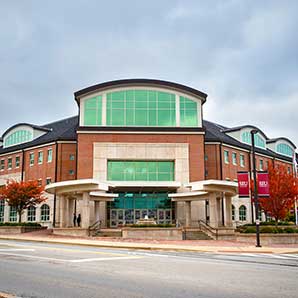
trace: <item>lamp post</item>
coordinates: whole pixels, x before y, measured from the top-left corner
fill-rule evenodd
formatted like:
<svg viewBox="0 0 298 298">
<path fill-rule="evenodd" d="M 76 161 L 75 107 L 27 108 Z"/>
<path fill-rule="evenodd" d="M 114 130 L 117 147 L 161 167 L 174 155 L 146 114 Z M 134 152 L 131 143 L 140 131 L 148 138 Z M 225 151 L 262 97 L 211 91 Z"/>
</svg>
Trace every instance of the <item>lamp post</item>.
<svg viewBox="0 0 298 298">
<path fill-rule="evenodd" d="M 256 171 L 256 165 L 255 150 L 255 146 L 254 135 L 258 133 L 258 130 L 254 129 L 249 133 L 251 133 L 251 137 L 253 164 L 253 170 L 254 188 L 254 194 L 255 212 L 256 231 L 256 247 L 261 247 L 260 242 L 260 233 L 259 228 L 260 222 L 258 218 L 258 211 L 259 207 L 258 200 L 257 178 Z"/>
</svg>

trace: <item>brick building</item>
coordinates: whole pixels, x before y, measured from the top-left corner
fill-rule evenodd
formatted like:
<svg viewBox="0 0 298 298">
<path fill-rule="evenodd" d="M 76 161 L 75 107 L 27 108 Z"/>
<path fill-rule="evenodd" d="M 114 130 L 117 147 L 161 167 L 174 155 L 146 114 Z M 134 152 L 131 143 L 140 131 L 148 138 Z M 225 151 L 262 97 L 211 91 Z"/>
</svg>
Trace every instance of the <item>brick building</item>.
<svg viewBox="0 0 298 298">
<path fill-rule="evenodd" d="M 169 223 L 176 222 L 185 226 L 196 226 L 202 221 L 214 228 L 225 227 L 230 228 L 236 225 L 253 221 L 253 209 L 249 199 L 237 197 L 237 171 L 251 171 L 252 161 L 250 131 L 257 128 L 250 125 L 229 128 L 203 119 L 203 107 L 207 97 L 205 93 L 180 84 L 164 81 L 144 79 L 130 79 L 103 83 L 75 92 L 75 98 L 80 115 L 39 126 L 26 123 L 17 124 L 5 131 L 0 140 L 0 185 L 5 184 L 7 179 L 12 178 L 19 180 L 37 180 L 46 187 L 48 200 L 36 208 L 31 208 L 23 214 L 23 221 L 37 221 L 49 226 L 72 227 L 73 212 L 82 215 L 82 228 L 87 228 L 99 219 L 104 227 L 115 227 L 134 223 L 145 217 L 153 218 L 159 223 Z M 269 163 L 284 164 L 292 171 L 292 157 L 297 147 L 285 137 L 270 139 L 259 129 L 255 136 L 257 169 L 265 171 Z M 14 209 L 0 201 L 0 221 L 17 221 L 17 215 Z M 260 214 L 264 220 L 266 215 Z"/>
</svg>

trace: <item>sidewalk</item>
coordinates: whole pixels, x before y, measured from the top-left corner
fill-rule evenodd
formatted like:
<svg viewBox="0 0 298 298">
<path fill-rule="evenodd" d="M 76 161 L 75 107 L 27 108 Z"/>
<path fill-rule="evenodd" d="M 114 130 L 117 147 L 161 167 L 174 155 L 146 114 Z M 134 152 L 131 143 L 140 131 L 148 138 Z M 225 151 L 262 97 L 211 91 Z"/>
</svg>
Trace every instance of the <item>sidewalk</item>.
<svg viewBox="0 0 298 298">
<path fill-rule="evenodd" d="M 245 243 L 233 241 L 198 240 L 171 241 L 161 240 L 153 240 L 131 239 L 115 238 L 93 237 L 95 238 L 83 237 L 67 237 L 50 234 L 46 229 L 45 231 L 41 231 L 11 235 L 0 234 L 0 240 L 13 240 L 30 241 L 52 243 L 61 244 L 76 245 L 91 246 L 107 248 L 134 249 L 152 250 L 171 251 L 207 252 L 218 253 L 264 253 L 285 254 L 298 253 L 298 244 L 278 245 L 265 246 L 260 248 L 255 247 L 254 244 L 249 245 Z"/>
</svg>

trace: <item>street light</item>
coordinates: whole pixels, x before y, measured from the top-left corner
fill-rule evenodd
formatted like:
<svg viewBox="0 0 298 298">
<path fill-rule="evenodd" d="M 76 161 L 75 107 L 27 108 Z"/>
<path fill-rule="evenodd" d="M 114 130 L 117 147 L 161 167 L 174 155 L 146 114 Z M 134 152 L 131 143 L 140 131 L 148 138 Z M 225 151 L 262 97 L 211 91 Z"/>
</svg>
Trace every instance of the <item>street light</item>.
<svg viewBox="0 0 298 298">
<path fill-rule="evenodd" d="M 260 232 L 259 228 L 260 222 L 258 216 L 258 211 L 259 207 L 258 200 L 258 196 L 256 172 L 256 167 L 255 148 L 255 144 L 254 135 L 258 133 L 258 130 L 256 129 L 252 129 L 250 133 L 251 133 L 252 153 L 253 159 L 253 170 L 254 188 L 254 194 L 255 212 L 256 231 L 256 247 L 261 247 L 260 242 Z"/>
</svg>

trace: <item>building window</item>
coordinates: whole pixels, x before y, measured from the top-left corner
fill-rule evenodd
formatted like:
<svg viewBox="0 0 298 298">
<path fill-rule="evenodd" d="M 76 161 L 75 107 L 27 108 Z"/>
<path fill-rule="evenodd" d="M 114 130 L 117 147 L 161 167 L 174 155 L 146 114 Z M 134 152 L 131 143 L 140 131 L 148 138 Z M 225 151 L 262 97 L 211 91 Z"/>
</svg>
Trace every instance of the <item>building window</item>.
<svg viewBox="0 0 298 298">
<path fill-rule="evenodd" d="M 264 164 L 262 159 L 260 159 L 259 164 L 259 168 L 261 172 L 264 168 Z"/>
<path fill-rule="evenodd" d="M 183 127 L 197 127 L 198 125 L 198 117 L 197 106 L 197 102 L 194 101 L 182 96 L 180 96 L 180 126 Z"/>
<path fill-rule="evenodd" d="M 31 166 L 35 165 L 34 164 L 34 153 L 30 153 L 29 158 L 30 167 Z"/>
<path fill-rule="evenodd" d="M 229 151 L 225 150 L 224 151 L 224 161 L 227 165 L 229 162 Z"/>
<path fill-rule="evenodd" d="M 4 143 L 4 147 L 7 147 L 19 144 L 33 140 L 33 136 L 32 132 L 25 130 L 18 130 L 6 137 L 5 136 Z"/>
<path fill-rule="evenodd" d="M 288 174 L 291 174 L 291 167 L 288 167 L 287 170 Z"/>
<path fill-rule="evenodd" d="M 74 170 L 69 170 L 69 175 L 74 175 Z"/>
<path fill-rule="evenodd" d="M 42 164 L 43 162 L 43 151 L 39 151 L 38 154 L 38 164 Z"/>
<path fill-rule="evenodd" d="M 49 221 L 50 219 L 50 208 L 47 204 L 43 204 L 41 207 L 41 216 L 40 220 L 43 221 Z"/>
<path fill-rule="evenodd" d="M 204 159 L 205 157 L 205 161 L 208 161 L 208 155 L 205 155 Z"/>
<path fill-rule="evenodd" d="M 237 153 L 233 152 L 232 155 L 232 161 L 233 165 L 237 165 Z"/>
<path fill-rule="evenodd" d="M 232 219 L 234 222 L 235 218 L 235 207 L 236 206 L 232 205 Z"/>
<path fill-rule="evenodd" d="M 2 198 L 2 200 L 0 200 L 0 222 L 4 222 L 4 216 L 5 206 L 5 202 Z"/>
<path fill-rule="evenodd" d="M 242 221 L 246 221 L 246 207 L 243 205 L 242 204 L 239 208 L 239 220 Z"/>
<path fill-rule="evenodd" d="M 75 160 L 75 155 L 74 154 L 70 154 L 69 157 L 70 160 L 73 161 Z"/>
<path fill-rule="evenodd" d="M 32 222 L 36 221 L 36 207 L 32 206 L 30 206 L 27 211 L 27 221 Z"/>
<path fill-rule="evenodd" d="M 254 134 L 254 138 L 255 146 L 261 148 L 265 149 L 266 147 L 266 143 L 264 138 L 259 135 L 261 134 L 258 133 L 256 134 Z M 251 145 L 251 133 L 246 131 L 242 133 L 241 138 L 242 142 L 246 143 Z"/>
<path fill-rule="evenodd" d="M 18 156 L 16 156 L 15 161 L 15 167 L 18 168 L 19 168 L 20 164 L 20 157 Z"/>
<path fill-rule="evenodd" d="M 243 154 L 240 154 L 240 166 L 243 167 L 245 166 L 245 158 Z"/>
<path fill-rule="evenodd" d="M 48 163 L 52 162 L 52 149 L 48 149 L 47 152 L 47 161 Z"/>
<path fill-rule="evenodd" d="M 282 144 L 278 144 L 276 148 L 276 151 L 281 154 L 284 155 L 291 157 L 293 156 L 294 150 L 288 145 L 284 143 L 280 143 Z"/>
<path fill-rule="evenodd" d="M 49 185 L 51 182 L 51 178 L 46 178 L 46 185 Z"/>
<path fill-rule="evenodd" d="M 11 170 L 12 168 L 12 158 L 8 158 L 8 170 Z"/>
<path fill-rule="evenodd" d="M 96 97 L 90 98 L 85 100 L 84 105 L 84 125 L 98 125 L 98 126 L 102 124 L 102 96 L 98 96 Z"/>
<path fill-rule="evenodd" d="M 42 179 L 40 179 L 42 178 L 38 179 L 38 186 L 41 187 L 42 185 Z"/>
<path fill-rule="evenodd" d="M 0 162 L 0 169 L 2 172 L 5 168 L 5 161 L 3 158 Z"/>
<path fill-rule="evenodd" d="M 107 93 L 107 113 L 106 118 L 108 126 L 142 126 L 165 127 L 176 126 L 176 99 L 175 94 L 165 92 L 149 90 L 127 90 L 125 91 L 120 91 Z"/>
<path fill-rule="evenodd" d="M 9 221 L 12 222 L 16 222 L 17 220 L 17 211 L 16 207 L 12 206 L 10 206 L 9 215 Z"/>
<path fill-rule="evenodd" d="M 174 181 L 174 161 L 108 161 L 108 180 L 117 181 Z"/>
</svg>

